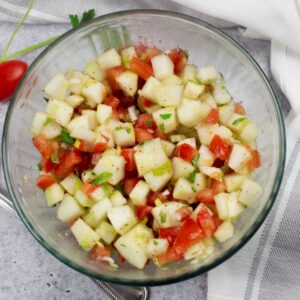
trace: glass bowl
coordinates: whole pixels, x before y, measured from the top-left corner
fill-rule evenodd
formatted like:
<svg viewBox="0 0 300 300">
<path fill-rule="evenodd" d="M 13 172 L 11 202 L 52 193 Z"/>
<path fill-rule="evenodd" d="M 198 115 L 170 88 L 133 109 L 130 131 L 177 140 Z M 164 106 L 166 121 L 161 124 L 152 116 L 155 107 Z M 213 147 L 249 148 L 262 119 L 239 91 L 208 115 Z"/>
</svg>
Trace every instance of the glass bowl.
<svg viewBox="0 0 300 300">
<path fill-rule="evenodd" d="M 3 160 L 5 176 L 10 195 L 19 215 L 32 234 L 50 253 L 69 266 L 80 272 L 101 280 L 126 285 L 158 285 L 184 280 L 208 271 L 226 260 L 241 248 L 258 229 L 266 217 L 275 200 L 282 177 L 285 159 L 285 135 L 283 121 L 276 97 L 264 73 L 251 56 L 238 44 L 228 36 L 212 26 L 195 18 L 171 12 L 151 10 L 139 10 L 119 12 L 99 17 L 79 27 L 68 32 L 42 52 L 30 67 L 18 87 L 13 99 L 10 104 L 5 123 L 3 138 Z M 242 101 L 249 116 L 259 125 L 258 146 L 261 156 L 262 165 L 255 174 L 256 179 L 265 190 L 254 206 L 249 209 L 236 221 L 234 237 L 223 244 L 216 247 L 216 251 L 206 259 L 196 264 L 185 261 L 160 269 L 151 263 L 143 270 L 137 270 L 125 262 L 119 264 L 119 268 L 115 269 L 105 263 L 100 266 L 89 261 L 87 253 L 80 249 L 69 231 L 68 226 L 55 219 L 56 208 L 48 208 L 42 191 L 37 188 L 35 182 L 38 173 L 36 164 L 39 160 L 39 155 L 32 144 L 29 130 L 35 112 L 44 110 L 43 88 L 48 80 L 57 72 L 64 72 L 69 66 L 82 70 L 86 62 L 94 58 L 107 47 L 123 47 L 132 44 L 144 43 L 167 49 L 178 47 L 188 49 L 191 63 L 199 66 L 214 65 L 224 74 L 229 90 L 236 101 Z"/>
</svg>

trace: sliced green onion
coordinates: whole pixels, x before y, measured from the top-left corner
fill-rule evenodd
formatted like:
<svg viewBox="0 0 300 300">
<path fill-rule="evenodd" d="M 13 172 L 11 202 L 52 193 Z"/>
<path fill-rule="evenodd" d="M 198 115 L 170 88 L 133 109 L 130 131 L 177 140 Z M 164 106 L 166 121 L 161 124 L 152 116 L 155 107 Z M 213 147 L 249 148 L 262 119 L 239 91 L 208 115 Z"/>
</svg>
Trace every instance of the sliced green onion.
<svg viewBox="0 0 300 300">
<path fill-rule="evenodd" d="M 109 172 L 104 172 L 102 173 L 98 176 L 92 180 L 91 179 L 90 184 L 99 185 L 100 185 L 106 182 L 111 178 L 113 174 Z"/>
</svg>

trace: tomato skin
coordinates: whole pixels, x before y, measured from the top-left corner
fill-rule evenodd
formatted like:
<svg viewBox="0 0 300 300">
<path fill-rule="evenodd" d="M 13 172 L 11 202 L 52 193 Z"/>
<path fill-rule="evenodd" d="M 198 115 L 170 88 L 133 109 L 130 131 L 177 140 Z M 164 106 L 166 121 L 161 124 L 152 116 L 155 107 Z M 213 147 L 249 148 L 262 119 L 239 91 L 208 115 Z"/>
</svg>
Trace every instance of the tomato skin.
<svg viewBox="0 0 300 300">
<path fill-rule="evenodd" d="M 173 247 L 177 254 L 182 256 L 184 252 L 192 245 L 196 242 L 202 239 L 204 236 L 203 232 L 200 226 L 191 218 L 189 218 L 183 225 L 180 229 L 174 242 Z"/>
<path fill-rule="evenodd" d="M 41 175 L 37 178 L 36 182 L 37 186 L 42 189 L 46 189 L 47 188 L 53 184 L 56 183 L 56 179 L 51 175 Z"/>
<path fill-rule="evenodd" d="M 241 115 L 246 115 L 246 112 L 244 108 L 241 103 L 236 103 L 235 105 L 234 112 Z"/>
<path fill-rule="evenodd" d="M 135 171 L 136 169 L 136 165 L 134 157 L 134 149 L 132 148 L 123 148 L 121 151 L 121 156 L 123 156 L 126 162 L 125 165 L 125 171 L 130 172 Z"/>
<path fill-rule="evenodd" d="M 172 61 L 174 65 L 174 70 L 175 74 L 179 73 L 185 66 L 187 63 L 187 59 L 183 52 L 181 50 L 177 49 L 172 49 L 168 55 Z"/>
<path fill-rule="evenodd" d="M 59 146 L 57 142 L 48 140 L 45 135 L 41 134 L 32 139 L 34 145 L 39 151 L 43 158 L 49 159 L 52 154 L 57 154 L 57 153 Z"/>
<path fill-rule="evenodd" d="M 122 67 L 115 67 L 106 70 L 106 76 L 113 91 L 115 91 L 120 89 L 119 85 L 116 80 L 116 76 L 117 78 L 124 70 L 124 68 Z"/>
<path fill-rule="evenodd" d="M 0 101 L 2 101 L 12 96 L 18 84 L 22 78 L 28 67 L 28 63 L 18 60 L 11 60 L 0 63 Z"/>
<path fill-rule="evenodd" d="M 110 250 L 107 248 L 106 247 L 94 246 L 92 250 L 91 255 L 92 259 L 95 259 L 100 258 L 106 256 L 110 256 L 111 254 Z"/>
<path fill-rule="evenodd" d="M 138 74 L 138 76 L 142 78 L 143 80 L 147 80 L 149 77 L 153 76 L 153 72 L 152 67 L 151 65 L 142 61 L 141 58 L 135 57 L 133 57 L 130 64 L 130 70 Z"/>
<path fill-rule="evenodd" d="M 158 256 L 157 257 L 157 264 L 158 262 L 159 266 L 162 266 L 169 263 L 178 261 L 182 259 L 183 255 L 179 255 L 173 248 L 169 248 L 165 254 Z"/>
<path fill-rule="evenodd" d="M 229 159 L 231 148 L 230 150 L 230 145 L 223 139 L 218 135 L 215 135 L 212 140 L 209 146 L 209 150 L 215 154 L 217 158 L 226 161 Z"/>
<path fill-rule="evenodd" d="M 155 122 L 152 116 L 152 115 L 145 113 L 138 115 L 138 119 L 135 126 L 138 128 L 149 129 L 155 130 L 157 127 Z"/>
<path fill-rule="evenodd" d="M 136 208 L 137 212 L 137 216 L 139 220 L 141 220 L 148 216 L 148 215 L 152 213 L 151 212 L 154 207 L 153 206 L 149 206 L 145 205 L 147 206 L 137 206 Z"/>
<path fill-rule="evenodd" d="M 126 179 L 124 185 L 124 192 L 128 195 L 129 195 L 139 180 L 138 178 L 129 178 L 131 179 Z"/>
<path fill-rule="evenodd" d="M 198 151 L 193 147 L 188 144 L 187 144 L 183 143 L 185 144 L 181 144 L 176 148 L 175 152 L 175 155 L 189 162 L 191 162 L 198 153 Z"/>
<path fill-rule="evenodd" d="M 209 238 L 213 235 L 216 229 L 215 224 L 212 217 L 209 212 L 207 208 L 202 208 L 197 215 L 197 223 L 201 228 L 202 229 L 205 236 Z"/>
<path fill-rule="evenodd" d="M 203 190 L 199 191 L 196 197 L 197 201 L 204 203 L 210 204 L 214 204 L 215 203 L 214 199 L 215 193 L 213 189 L 211 188 L 204 188 Z"/>
<path fill-rule="evenodd" d="M 135 128 L 135 134 L 137 142 L 140 143 L 154 138 L 154 134 L 150 132 L 146 129 L 140 128 Z"/>
<path fill-rule="evenodd" d="M 107 148 L 107 143 L 105 142 L 98 142 L 100 143 L 96 143 L 94 146 L 94 148 L 93 153 L 98 154 L 105 151 Z"/>
<path fill-rule="evenodd" d="M 250 170 L 255 170 L 255 169 L 260 167 L 261 166 L 260 155 L 258 151 L 256 150 L 251 150 L 251 153 L 252 157 L 248 164 L 249 171 Z"/>
<path fill-rule="evenodd" d="M 181 227 L 179 226 L 180 227 L 176 227 L 160 228 L 159 231 L 159 237 L 162 238 L 167 239 L 170 245 L 174 245 L 173 244 L 177 236 L 179 231 L 180 231 Z"/>
<path fill-rule="evenodd" d="M 216 108 L 212 108 L 209 114 L 204 121 L 205 123 L 210 124 L 216 124 L 218 122 L 219 114 L 219 110 Z"/>
</svg>

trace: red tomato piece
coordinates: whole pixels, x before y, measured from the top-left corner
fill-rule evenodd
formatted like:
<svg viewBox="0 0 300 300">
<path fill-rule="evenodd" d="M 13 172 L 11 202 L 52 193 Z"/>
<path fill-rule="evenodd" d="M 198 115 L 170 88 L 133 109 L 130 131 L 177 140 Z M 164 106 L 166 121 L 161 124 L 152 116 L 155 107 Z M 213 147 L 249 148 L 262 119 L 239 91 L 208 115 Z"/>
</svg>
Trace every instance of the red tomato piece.
<svg viewBox="0 0 300 300">
<path fill-rule="evenodd" d="M 82 173 L 90 167 L 91 163 L 92 156 L 91 153 L 87 152 L 85 153 L 81 153 L 81 160 L 75 167 L 73 171 L 77 172 L 80 177 Z"/>
<path fill-rule="evenodd" d="M 209 114 L 204 121 L 205 123 L 210 124 L 216 124 L 218 122 L 219 114 L 219 110 L 216 108 L 212 108 Z"/>
<path fill-rule="evenodd" d="M 226 191 L 226 188 L 224 183 L 213 179 L 212 178 L 210 186 L 212 190 L 213 188 L 214 194 L 216 194 L 221 193 Z"/>
<path fill-rule="evenodd" d="M 187 59 L 185 53 L 183 53 L 183 51 L 179 49 L 173 49 L 168 55 L 172 61 L 174 65 L 174 71 L 176 74 L 180 72 L 186 65 L 187 63 Z"/>
<path fill-rule="evenodd" d="M 65 153 L 62 156 L 59 160 L 60 162 L 56 168 L 55 173 L 56 176 L 60 178 L 63 178 L 67 176 L 71 173 L 72 173 L 75 168 L 75 166 L 81 162 L 82 161 L 82 157 L 80 151 L 76 150 L 77 149 L 72 149 L 72 150 Z"/>
<path fill-rule="evenodd" d="M 219 159 L 226 161 L 229 159 L 231 149 L 229 144 L 223 139 L 218 135 L 215 135 L 212 140 L 209 146 L 209 150 L 215 154 Z"/>
<path fill-rule="evenodd" d="M 249 163 L 248 164 L 248 168 L 251 170 L 253 170 L 260 167 L 261 166 L 260 155 L 258 151 L 256 150 L 251 150 L 251 153 L 252 157 Z"/>
<path fill-rule="evenodd" d="M 146 45 L 142 44 L 139 44 L 134 46 L 136 54 L 138 55 L 136 56 L 142 56 L 145 51 L 148 47 Z"/>
<path fill-rule="evenodd" d="M 209 212 L 207 208 L 202 208 L 197 215 L 197 222 L 203 231 L 204 235 L 209 238 L 213 235 L 216 229 L 215 224 L 212 217 Z"/>
<path fill-rule="evenodd" d="M 82 140 L 81 139 L 78 147 L 78 149 L 82 152 L 94 152 L 94 145 L 93 143 Z"/>
<path fill-rule="evenodd" d="M 159 231 L 159 237 L 165 239 L 167 239 L 170 245 L 174 245 L 173 244 L 177 236 L 179 231 L 180 231 L 181 227 L 179 226 L 180 227 L 176 227 L 160 228 Z"/>
<path fill-rule="evenodd" d="M 42 189 L 46 189 L 47 188 L 56 182 L 56 178 L 55 180 L 54 176 L 50 175 L 41 175 L 37 178 L 36 182 L 37 186 Z"/>
<path fill-rule="evenodd" d="M 152 190 L 148 196 L 147 201 L 148 206 L 149 205 L 153 205 L 154 207 L 155 203 L 155 200 L 158 199 L 162 202 L 165 202 L 168 198 L 168 196 L 167 196 L 162 193 L 156 192 L 152 192 Z M 171 196 L 171 193 L 170 194 Z"/>
<path fill-rule="evenodd" d="M 107 148 L 107 143 L 105 142 L 98 142 L 100 143 L 96 143 L 94 146 L 93 152 L 97 154 L 98 154 L 105 151 Z"/>
<path fill-rule="evenodd" d="M 45 171 L 47 173 L 52 172 L 50 171 L 54 170 L 56 164 L 55 164 L 51 161 L 52 160 L 48 158 L 46 159 L 47 158 L 42 158 L 41 163 L 43 171 Z"/>
<path fill-rule="evenodd" d="M 152 206 L 147 206 L 147 205 L 145 206 L 138 206 L 136 207 L 137 211 L 137 216 L 139 220 L 142 220 L 143 219 L 149 215 L 150 215 L 153 208 Z"/>
<path fill-rule="evenodd" d="M 204 188 L 203 190 L 199 191 L 196 197 L 197 201 L 209 204 L 213 204 L 215 203 L 214 199 L 215 193 L 213 189 L 211 188 Z"/>
<path fill-rule="evenodd" d="M 111 254 L 110 250 L 107 248 L 103 246 L 104 247 L 98 246 L 94 246 L 92 250 L 91 255 L 92 259 L 95 259 L 107 256 L 110 256 Z"/>
<path fill-rule="evenodd" d="M 28 67 L 28 63 L 18 60 L 11 60 L 0 63 L 0 101 L 4 100 L 12 96 L 18 84 L 22 78 Z"/>
<path fill-rule="evenodd" d="M 223 221 L 217 216 L 219 215 L 213 215 L 213 217 L 212 218 L 215 226 L 215 230 L 216 229 L 221 225 Z"/>
<path fill-rule="evenodd" d="M 135 128 L 135 133 L 136 141 L 139 143 L 143 142 L 147 140 L 152 139 L 154 138 L 154 134 L 150 132 L 146 129 L 140 128 Z"/>
<path fill-rule="evenodd" d="M 155 130 L 157 127 L 155 122 L 152 116 L 152 115 L 145 113 L 138 115 L 138 119 L 135 126 L 138 128 L 150 129 Z"/>
<path fill-rule="evenodd" d="M 132 148 L 124 148 L 121 150 L 121 154 L 124 158 L 126 162 L 125 165 L 125 171 L 131 172 L 136 170 L 136 165 L 134 157 L 134 149 Z"/>
<path fill-rule="evenodd" d="M 120 103 L 120 100 L 116 97 L 112 95 L 108 95 L 105 99 L 103 103 L 104 104 L 112 107 L 112 109 L 116 111 Z"/>
<path fill-rule="evenodd" d="M 179 209 L 175 212 L 175 213 L 179 215 L 180 219 L 178 220 L 183 221 L 184 221 L 188 219 L 191 215 L 192 214 L 192 210 L 190 209 L 188 208 L 190 207 L 183 207 Z"/>
<path fill-rule="evenodd" d="M 161 52 L 159 49 L 155 48 L 148 48 L 144 50 L 143 56 L 145 56 L 145 59 L 144 59 L 146 63 L 150 63 L 152 58 L 162 53 Z"/>
<path fill-rule="evenodd" d="M 91 158 L 91 164 L 94 166 L 97 164 L 102 155 L 101 153 L 94 153 Z"/>
<path fill-rule="evenodd" d="M 133 57 L 130 64 L 130 70 L 138 74 L 138 76 L 142 78 L 143 80 L 147 80 L 149 77 L 153 76 L 153 72 L 152 67 L 151 65 L 146 63 L 141 60 L 141 58 L 135 57 Z"/>
<path fill-rule="evenodd" d="M 116 80 L 116 79 L 124 70 L 124 68 L 122 67 L 115 67 L 106 70 L 106 76 L 109 83 L 113 91 L 119 90 L 120 89 L 119 85 Z"/>
<path fill-rule="evenodd" d="M 163 133 L 159 128 L 156 128 L 154 133 L 155 137 L 157 137 L 163 140 L 167 140 L 168 138 L 167 134 Z"/>
<path fill-rule="evenodd" d="M 86 195 L 90 196 L 92 192 L 96 190 L 99 187 L 95 185 L 89 183 L 90 181 L 91 180 L 87 180 L 87 182 L 86 180 L 82 186 L 82 189 Z"/>
<path fill-rule="evenodd" d="M 144 107 L 147 107 L 148 108 L 154 105 L 154 103 L 150 100 L 144 97 L 140 97 L 139 100 L 140 104 Z"/>
<path fill-rule="evenodd" d="M 196 242 L 202 239 L 204 236 L 203 232 L 199 225 L 191 218 L 189 218 L 183 225 L 178 233 L 173 245 L 174 250 L 175 250 L 178 255 L 183 255 L 184 252 L 191 246 Z"/>
<path fill-rule="evenodd" d="M 187 144 L 183 143 L 185 144 L 181 144 L 176 148 L 175 153 L 175 155 L 189 162 L 191 162 L 198 153 L 198 152 L 195 148 L 188 144 Z"/>
<path fill-rule="evenodd" d="M 236 103 L 235 106 L 234 112 L 241 115 L 246 115 L 246 112 L 244 108 L 241 103 Z"/>
<path fill-rule="evenodd" d="M 175 250 L 176 249 L 170 248 L 172 249 L 168 249 L 166 253 L 162 255 L 158 256 L 157 257 L 157 263 L 161 266 L 162 266 L 169 263 L 178 261 L 182 259 L 183 255 L 179 255 Z"/>
<path fill-rule="evenodd" d="M 57 153 L 59 146 L 57 142 L 55 141 L 49 141 L 46 137 L 45 135 L 41 134 L 32 139 L 34 145 L 39 151 L 43 158 L 49 159 L 52 154 L 57 154 Z"/>
<path fill-rule="evenodd" d="M 131 179 L 126 179 L 125 181 L 124 188 L 124 192 L 128 195 L 129 195 L 139 180 L 138 178 L 129 178 Z"/>
</svg>

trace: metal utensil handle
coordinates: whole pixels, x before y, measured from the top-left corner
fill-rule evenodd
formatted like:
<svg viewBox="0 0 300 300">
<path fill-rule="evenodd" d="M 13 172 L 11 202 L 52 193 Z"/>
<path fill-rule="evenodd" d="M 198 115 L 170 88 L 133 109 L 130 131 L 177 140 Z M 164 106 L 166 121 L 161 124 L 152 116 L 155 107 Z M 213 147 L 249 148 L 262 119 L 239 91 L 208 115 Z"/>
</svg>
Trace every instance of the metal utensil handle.
<svg viewBox="0 0 300 300">
<path fill-rule="evenodd" d="M 113 300 L 147 300 L 149 297 L 149 292 L 148 288 L 144 287 L 137 287 L 121 286 L 113 284 L 108 284 L 95 279 L 91 278 L 97 285 L 99 287 Z M 14 217 L 18 217 L 16 211 L 12 202 L 0 191 L 0 205 L 3 209 Z"/>
</svg>

